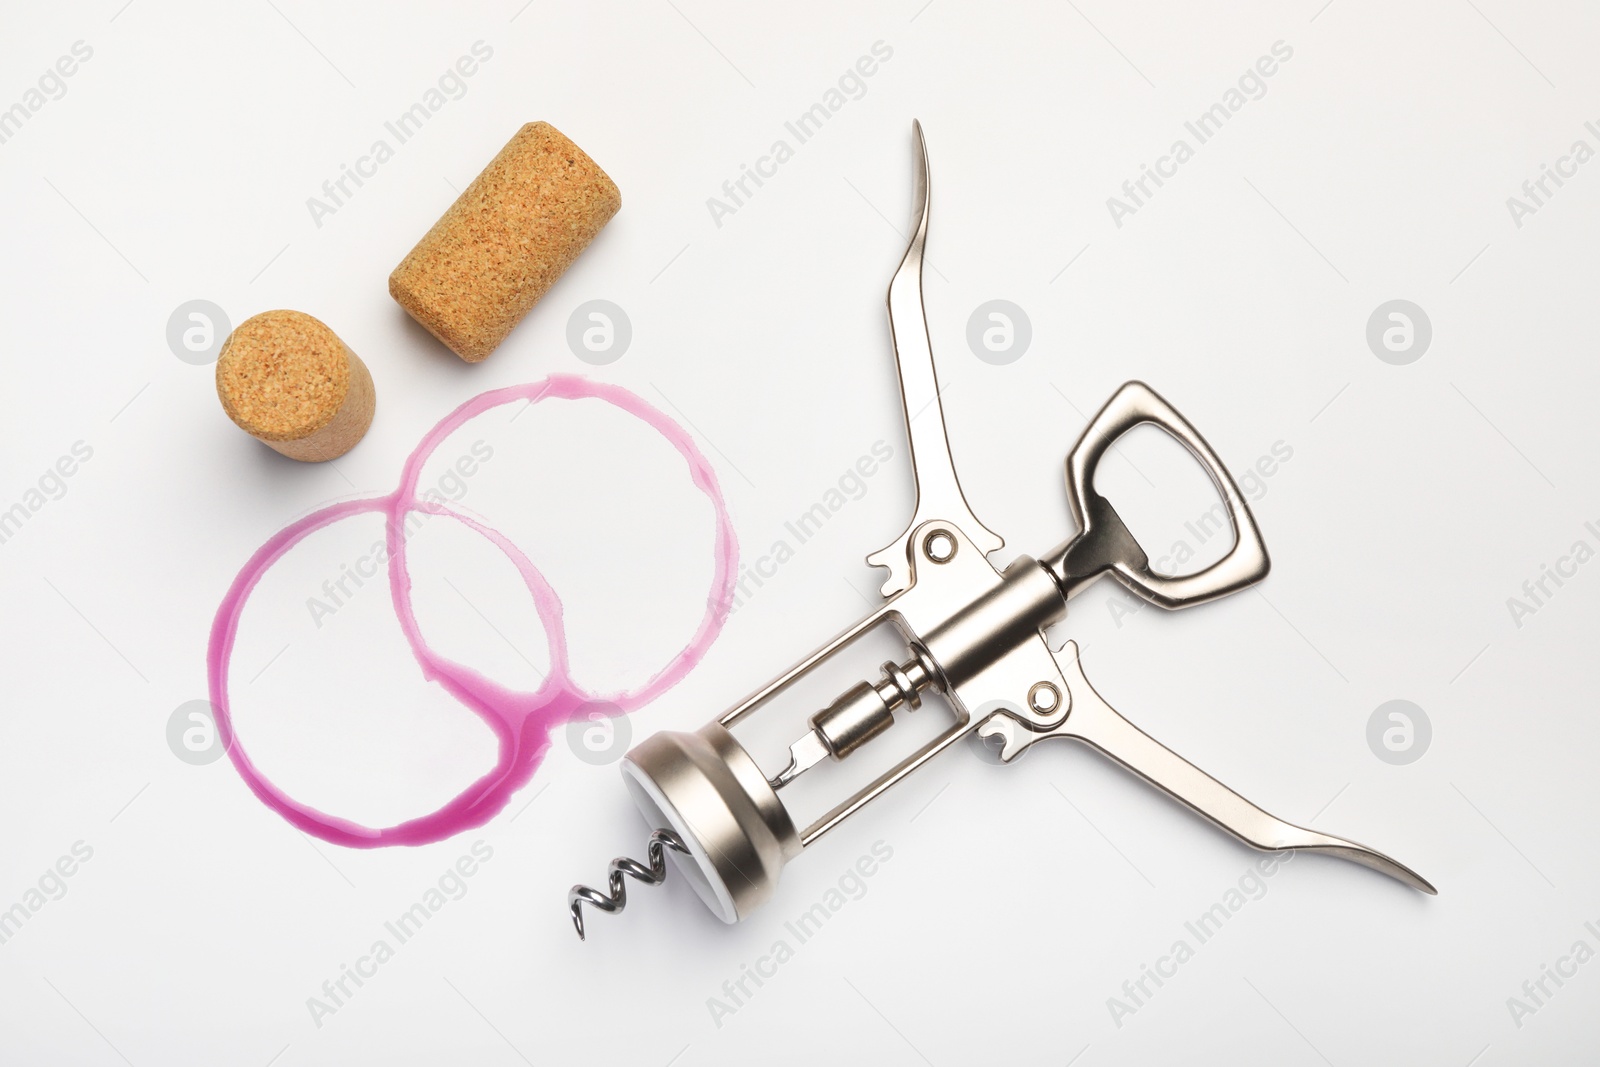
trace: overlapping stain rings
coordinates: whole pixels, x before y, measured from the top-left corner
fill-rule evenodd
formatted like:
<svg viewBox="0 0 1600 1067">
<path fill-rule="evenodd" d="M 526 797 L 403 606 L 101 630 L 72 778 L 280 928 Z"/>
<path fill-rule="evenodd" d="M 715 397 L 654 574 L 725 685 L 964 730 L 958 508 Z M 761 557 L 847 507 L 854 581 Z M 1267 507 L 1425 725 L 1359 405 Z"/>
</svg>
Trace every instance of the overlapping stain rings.
<svg viewBox="0 0 1600 1067">
<path fill-rule="evenodd" d="M 360 848 L 431 843 L 488 822 L 529 781 L 550 745 L 551 732 L 600 699 L 624 713 L 644 705 L 685 677 L 711 646 L 729 613 L 738 545 L 714 471 L 688 434 L 667 416 L 624 388 L 559 374 L 537 382 L 490 391 L 464 403 L 431 430 L 406 461 L 398 489 L 388 496 L 336 503 L 309 514 L 276 534 L 258 549 L 239 572 L 217 611 L 208 646 L 209 697 L 214 707 L 219 736 L 239 774 L 257 797 L 298 828 L 331 843 Z M 416 496 L 421 468 L 442 441 L 473 418 L 497 406 L 524 400 L 535 403 L 550 399 L 599 399 L 646 423 L 683 457 L 695 486 L 712 502 L 716 517 L 714 574 L 704 613 L 692 638 L 647 683 L 627 693 L 601 695 L 586 691 L 571 679 L 560 599 L 524 552 L 500 533 L 438 501 Z M 349 517 L 370 512 L 384 515 L 391 597 L 406 640 L 426 680 L 436 682 L 479 717 L 497 736 L 500 754 L 494 767 L 435 812 L 383 828 L 370 828 L 315 809 L 288 796 L 259 771 L 234 732 L 229 699 L 229 666 L 241 616 L 254 588 L 269 569 L 305 537 Z M 492 543 L 514 564 L 532 598 L 549 643 L 550 669 L 543 683 L 533 693 L 511 690 L 432 650 L 422 636 L 412 604 L 403 522 L 412 510 L 450 517 Z"/>
</svg>

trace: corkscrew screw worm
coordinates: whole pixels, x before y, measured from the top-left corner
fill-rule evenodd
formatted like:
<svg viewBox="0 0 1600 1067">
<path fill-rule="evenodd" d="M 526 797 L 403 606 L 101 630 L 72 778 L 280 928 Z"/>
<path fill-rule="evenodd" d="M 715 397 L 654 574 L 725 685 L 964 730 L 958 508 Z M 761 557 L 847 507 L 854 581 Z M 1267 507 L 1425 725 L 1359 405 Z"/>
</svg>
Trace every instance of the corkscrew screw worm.
<svg viewBox="0 0 1600 1067">
<path fill-rule="evenodd" d="M 679 836 L 670 830 L 658 829 L 650 835 L 647 852 L 648 866 L 628 857 L 618 857 L 611 862 L 609 869 L 609 894 L 584 885 L 575 885 L 569 893 L 569 907 L 579 938 L 585 939 L 582 905 L 587 903 L 608 914 L 623 911 L 626 905 L 626 888 L 624 874 L 652 886 L 661 884 L 666 878 L 666 847 L 687 855 L 689 851 Z"/>
</svg>

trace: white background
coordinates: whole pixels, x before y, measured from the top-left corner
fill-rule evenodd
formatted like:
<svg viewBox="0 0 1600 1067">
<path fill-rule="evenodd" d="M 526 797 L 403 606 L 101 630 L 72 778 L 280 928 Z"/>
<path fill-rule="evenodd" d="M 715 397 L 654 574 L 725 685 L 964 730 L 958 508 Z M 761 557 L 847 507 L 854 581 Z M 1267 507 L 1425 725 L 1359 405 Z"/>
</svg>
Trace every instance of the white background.
<svg viewBox="0 0 1600 1067">
<path fill-rule="evenodd" d="M 1589 962 L 1520 1021 L 1506 1003 L 1600 924 L 1593 639 L 1600 564 L 1585 565 L 1518 627 L 1506 602 L 1600 520 L 1593 426 L 1598 168 L 1582 169 L 1518 228 L 1505 202 L 1600 119 L 1596 15 L 1578 5 L 1468 2 L 1198 5 L 858 3 L 780 9 L 727 3 L 214 4 L 116 0 L 8 7 L 0 40 L 0 108 L 83 40 L 94 54 L 0 151 L 0 311 L 5 323 L 0 509 L 18 502 L 80 440 L 93 456 L 0 547 L 7 706 L 0 724 L 0 909 L 82 840 L 94 854 L 0 951 L 0 1058 L 12 1063 L 935 1063 L 1581 1063 L 1591 1058 L 1600 964 Z M 1113 617 L 1114 589 L 1086 591 L 1066 625 L 1100 691 L 1134 721 L 1277 814 L 1382 847 L 1439 885 L 1430 899 L 1350 864 L 1305 856 L 1283 867 L 1132 1016 L 1107 1006 L 1249 872 L 1257 856 L 1087 751 L 1046 747 L 1007 769 L 952 751 L 793 863 L 776 898 L 747 924 L 722 928 L 675 877 L 574 938 L 563 894 L 645 840 L 613 766 L 584 763 L 561 734 L 531 785 L 483 829 L 426 848 L 350 851 L 304 837 L 254 799 L 227 761 L 186 765 L 166 743 L 173 709 L 206 695 L 204 648 L 215 607 L 248 554 L 291 519 L 334 499 L 392 491 L 404 456 L 440 417 L 483 390 L 566 371 L 624 384 L 690 427 L 716 467 L 748 559 L 760 554 L 880 439 L 895 457 L 743 607 L 690 680 L 629 720 L 633 734 L 698 726 L 866 610 L 878 578 L 860 559 L 901 531 L 913 502 L 882 298 L 912 208 L 912 117 L 927 128 L 935 196 L 926 299 L 952 444 L 974 511 L 1018 552 L 1041 554 L 1070 533 L 1059 463 L 1095 407 L 1132 376 L 1159 388 L 1241 473 L 1280 441 L 1292 449 L 1255 507 L 1276 567 L 1262 588 L 1192 612 Z M 314 628 L 304 601 L 377 537 L 377 520 L 320 534 L 268 578 L 247 615 L 234 669 L 242 735 L 280 783 L 340 814 L 379 823 L 432 809 L 493 758 L 486 730 L 415 671 L 379 584 Z M 463 432 L 493 447 L 464 504 L 516 538 L 564 594 L 576 672 L 602 692 L 644 680 L 689 634 L 709 580 L 710 512 L 657 440 L 590 404 L 551 405 Z M 549 119 L 593 155 L 622 188 L 623 211 L 486 364 L 460 364 L 387 298 L 387 272 L 523 121 Z M 197 298 L 244 317 L 285 306 L 323 317 L 372 367 L 380 403 L 368 438 L 333 465 L 293 465 L 243 436 L 219 411 L 210 368 L 178 360 L 164 334 L 172 310 Z M 439 647 L 510 681 L 532 683 L 546 653 L 526 600 L 480 543 L 443 527 L 416 539 L 418 610 Z M 1206 505 L 1203 484 L 1157 440 L 1137 438 L 1105 470 L 1150 545 L 1170 544 Z M 320 1027 L 306 1005 L 479 839 L 494 850 L 467 887 Z M 1117 227 L 1105 203 L 1280 40 L 1294 55 L 1158 193 Z M 315 224 L 306 204 L 480 39 L 494 57 L 337 212 Z M 717 225 L 705 204 L 881 40 L 893 56 L 745 205 Z M 708 1005 L 880 840 L 894 852 L 829 924 L 719 1026 Z M 634 340 L 616 363 L 592 368 L 567 348 L 567 317 L 592 298 L 625 308 Z M 980 363 L 964 340 L 973 309 L 999 297 L 1026 310 L 1033 343 L 1012 365 Z M 1379 361 L 1364 336 L 1374 308 L 1400 297 L 1426 309 L 1432 346 L 1409 366 Z M 1433 724 L 1424 758 L 1396 767 L 1368 748 L 1368 717 L 1389 699 L 1413 700 Z"/>
</svg>

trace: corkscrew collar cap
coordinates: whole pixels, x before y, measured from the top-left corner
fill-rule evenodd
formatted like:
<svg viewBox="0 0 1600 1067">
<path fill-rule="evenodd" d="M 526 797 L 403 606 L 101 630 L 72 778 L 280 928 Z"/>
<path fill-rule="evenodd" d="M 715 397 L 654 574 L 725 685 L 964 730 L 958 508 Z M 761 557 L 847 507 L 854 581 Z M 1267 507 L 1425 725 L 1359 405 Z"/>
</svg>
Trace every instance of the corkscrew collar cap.
<svg viewBox="0 0 1600 1067">
<path fill-rule="evenodd" d="M 637 805 L 650 827 L 671 826 L 688 851 L 671 855 L 706 905 L 727 924 L 741 920 L 773 894 L 782 867 L 802 850 L 800 838 L 790 817 L 757 764 L 722 725 L 713 722 L 693 733 L 662 732 L 635 747 L 624 759 L 621 770 Z"/>
</svg>

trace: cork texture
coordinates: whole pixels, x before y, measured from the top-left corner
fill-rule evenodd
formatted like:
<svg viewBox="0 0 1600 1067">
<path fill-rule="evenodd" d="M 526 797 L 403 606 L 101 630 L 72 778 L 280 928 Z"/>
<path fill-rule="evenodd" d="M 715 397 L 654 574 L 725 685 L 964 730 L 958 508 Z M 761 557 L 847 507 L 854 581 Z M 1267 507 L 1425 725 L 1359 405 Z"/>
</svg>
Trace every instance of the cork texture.
<svg viewBox="0 0 1600 1067">
<path fill-rule="evenodd" d="M 590 157 L 547 122 L 524 125 L 393 271 L 389 280 L 390 294 L 407 312 L 463 360 L 476 363 L 487 357 L 546 293 L 620 208 L 620 190 Z"/>
<path fill-rule="evenodd" d="M 296 310 L 276 310 L 261 313 L 240 324 L 225 341 L 217 362 L 216 383 L 219 398 L 227 415 L 246 432 L 289 458 L 312 463 L 338 457 L 353 448 L 370 426 L 375 408 L 375 392 L 371 375 L 363 362 L 322 321 Z"/>
</svg>

